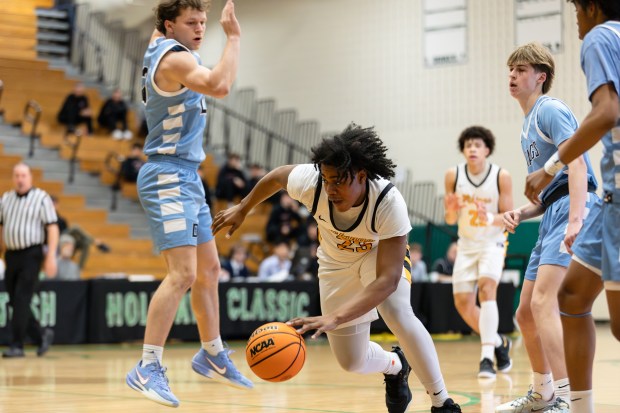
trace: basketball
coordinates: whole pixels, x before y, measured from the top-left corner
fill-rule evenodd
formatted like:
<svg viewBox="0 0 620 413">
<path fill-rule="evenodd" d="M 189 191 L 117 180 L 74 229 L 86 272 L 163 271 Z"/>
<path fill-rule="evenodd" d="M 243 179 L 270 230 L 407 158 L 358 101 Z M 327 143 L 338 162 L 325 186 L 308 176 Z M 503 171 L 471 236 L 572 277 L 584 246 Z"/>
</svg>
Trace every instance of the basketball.
<svg viewBox="0 0 620 413">
<path fill-rule="evenodd" d="M 273 322 L 262 325 L 251 334 L 246 347 L 246 360 L 252 371 L 261 379 L 272 382 L 282 382 L 290 379 L 297 375 L 304 365 L 306 353 L 306 348 L 304 339 L 295 329 L 281 322 Z"/>
</svg>

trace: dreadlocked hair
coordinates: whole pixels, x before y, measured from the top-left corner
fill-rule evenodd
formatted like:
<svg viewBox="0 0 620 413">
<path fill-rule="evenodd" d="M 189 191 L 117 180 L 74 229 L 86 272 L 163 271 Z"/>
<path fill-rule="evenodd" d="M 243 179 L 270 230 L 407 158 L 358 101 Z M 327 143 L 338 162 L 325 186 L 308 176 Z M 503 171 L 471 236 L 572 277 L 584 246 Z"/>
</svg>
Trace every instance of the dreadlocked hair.
<svg viewBox="0 0 620 413">
<path fill-rule="evenodd" d="M 376 179 L 380 177 L 387 179 L 394 177 L 394 169 L 396 165 L 386 157 L 387 148 L 376 134 L 374 127 L 364 128 L 352 122 L 343 132 L 331 138 L 327 138 L 311 149 L 312 153 L 312 161 L 319 170 L 322 165 L 328 165 L 336 168 L 339 180 L 351 180 L 358 171 L 365 170 L 369 179 Z"/>
</svg>

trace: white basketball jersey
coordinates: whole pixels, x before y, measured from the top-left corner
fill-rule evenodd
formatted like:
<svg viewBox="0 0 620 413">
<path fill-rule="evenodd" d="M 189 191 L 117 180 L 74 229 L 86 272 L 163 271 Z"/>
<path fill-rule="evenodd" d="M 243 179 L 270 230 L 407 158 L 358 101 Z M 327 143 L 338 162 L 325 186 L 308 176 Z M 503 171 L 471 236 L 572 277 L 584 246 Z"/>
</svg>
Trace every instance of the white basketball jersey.
<svg viewBox="0 0 620 413">
<path fill-rule="evenodd" d="M 499 212 L 498 208 L 499 204 L 499 177 L 500 167 L 494 164 L 490 164 L 490 168 L 483 172 L 484 176 L 473 176 L 468 172 L 466 163 L 462 163 L 457 166 L 457 171 L 454 191 L 459 197 L 462 204 L 458 217 L 458 230 L 459 240 L 467 240 L 475 243 L 504 242 L 506 239 L 503 227 L 495 226 L 481 222 L 478 217 L 477 203 L 482 202 L 486 207 L 486 211 L 495 215 Z"/>
<path fill-rule="evenodd" d="M 377 248 L 379 240 L 408 234 L 411 227 L 405 202 L 399 191 L 385 179 L 367 180 L 367 195 L 363 204 L 342 213 L 333 208 L 320 182 L 320 172 L 311 164 L 303 164 L 295 167 L 291 172 L 288 179 L 287 191 L 291 197 L 303 203 L 312 214 L 318 225 L 320 236 L 320 246 L 317 253 L 322 268 L 339 268 L 362 259 L 367 253 Z"/>
</svg>

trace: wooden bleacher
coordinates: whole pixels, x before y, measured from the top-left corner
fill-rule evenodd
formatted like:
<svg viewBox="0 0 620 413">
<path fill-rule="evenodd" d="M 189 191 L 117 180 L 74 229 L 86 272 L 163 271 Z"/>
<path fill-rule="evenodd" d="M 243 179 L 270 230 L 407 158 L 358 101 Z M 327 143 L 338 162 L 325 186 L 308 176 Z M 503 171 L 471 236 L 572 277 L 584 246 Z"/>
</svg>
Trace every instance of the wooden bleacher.
<svg viewBox="0 0 620 413">
<path fill-rule="evenodd" d="M 165 265 L 163 258 L 153 255 L 153 248 L 151 240 L 129 240 L 130 230 L 128 224 L 112 224 L 107 221 L 107 210 L 86 208 L 84 196 L 76 195 L 68 195 L 63 193 L 64 182 L 42 180 L 43 173 L 40 169 L 32 168 L 34 185 L 43 189 L 49 193 L 58 197 L 61 213 L 70 225 L 79 225 L 91 235 L 104 241 L 112 250 L 108 253 L 103 253 L 92 246 L 89 259 L 86 266 L 82 271 L 82 276 L 87 279 L 104 273 L 129 273 L 152 274 L 161 279 L 165 274 Z M 20 156 L 6 155 L 0 152 L 0 194 L 13 188 L 11 174 L 13 166 L 22 160 Z"/>
</svg>

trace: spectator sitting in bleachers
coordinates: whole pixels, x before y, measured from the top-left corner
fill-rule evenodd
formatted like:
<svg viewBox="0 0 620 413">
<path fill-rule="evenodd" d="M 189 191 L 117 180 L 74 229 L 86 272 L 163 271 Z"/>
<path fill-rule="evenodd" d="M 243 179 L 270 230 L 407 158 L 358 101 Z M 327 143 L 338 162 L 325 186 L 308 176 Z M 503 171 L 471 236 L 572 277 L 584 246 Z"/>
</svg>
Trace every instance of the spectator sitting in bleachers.
<svg viewBox="0 0 620 413">
<path fill-rule="evenodd" d="M 80 279 L 80 268 L 72 259 L 74 253 L 75 241 L 72 236 L 65 233 L 60 236 L 59 241 L 59 256 L 57 260 L 57 273 L 55 279 L 58 280 L 63 280 L 72 281 Z"/>
<path fill-rule="evenodd" d="M 261 178 L 266 175 L 266 171 L 260 164 L 254 163 L 248 166 L 249 177 L 247 181 L 246 188 L 246 195 L 251 191 Z"/>
<path fill-rule="evenodd" d="M 79 251 L 80 255 L 78 263 L 80 269 L 83 269 L 88 259 L 91 245 L 95 245 L 100 251 L 106 253 L 110 251 L 109 246 L 100 240 L 92 238 L 89 234 L 78 225 L 69 225 L 64 217 L 60 213 L 58 209 L 58 198 L 51 196 L 55 208 L 58 220 L 59 231 L 61 235 L 66 234 L 72 237 L 74 241 L 74 246 L 73 257 Z"/>
<path fill-rule="evenodd" d="M 259 267 L 257 281 L 270 282 L 280 282 L 292 278 L 290 274 L 292 263 L 290 256 L 290 247 L 288 242 L 284 240 L 280 240 L 273 246 L 273 254 L 262 261 Z"/>
<path fill-rule="evenodd" d="M 220 281 L 243 281 L 250 277 L 251 273 L 246 265 L 246 261 L 248 257 L 248 252 L 245 246 L 240 244 L 236 244 L 231 249 L 229 253 L 228 259 L 222 261 L 221 266 Z"/>
<path fill-rule="evenodd" d="M 67 96 L 57 116 L 57 119 L 59 123 L 66 125 L 68 132 L 74 132 L 79 124 L 85 123 L 87 127 L 88 135 L 92 135 L 93 131 L 92 118 L 92 112 L 88 98 L 84 93 L 85 89 L 83 83 L 77 83 L 74 88 L 73 92 Z"/>
<path fill-rule="evenodd" d="M 411 273 L 412 281 L 415 282 L 425 282 L 429 281 L 426 263 L 422 259 L 423 255 L 422 250 L 422 246 L 418 243 L 413 242 L 410 246 Z"/>
<path fill-rule="evenodd" d="M 292 262 L 292 274 L 299 280 L 310 280 L 317 279 L 318 275 L 318 258 L 316 254 L 319 243 L 318 238 L 318 227 L 316 222 L 311 216 L 308 217 L 304 232 L 297 238 L 297 248 L 294 254 Z"/>
<path fill-rule="evenodd" d="M 281 192 L 279 204 L 275 205 L 271 212 L 267 223 L 266 234 L 266 238 L 269 243 L 274 243 L 280 240 L 284 240 L 290 243 L 296 240 L 302 228 L 303 220 L 299 212 L 299 205 L 298 201 L 292 199 L 286 192 Z"/>
<path fill-rule="evenodd" d="M 140 168 L 144 165 L 145 162 L 143 158 L 142 147 L 139 143 L 133 143 L 130 154 L 125 158 L 121 164 L 120 171 L 120 177 L 121 181 L 135 183 L 137 179 Z"/>
<path fill-rule="evenodd" d="M 456 259 L 457 251 L 457 242 L 452 242 L 449 246 L 444 257 L 437 259 L 434 263 L 432 268 L 434 281 L 439 282 L 448 283 L 452 283 L 452 277 L 454 265 Z"/>
<path fill-rule="evenodd" d="M 98 122 L 99 126 L 105 129 L 112 134 L 113 139 L 118 140 L 123 139 L 128 140 L 132 138 L 132 132 L 128 129 L 127 116 L 127 106 L 119 89 L 115 89 L 110 98 L 105 101 L 100 111 L 98 118 Z"/>
<path fill-rule="evenodd" d="M 227 201 L 229 207 L 232 205 L 235 198 L 244 196 L 246 192 L 246 186 L 247 180 L 241 168 L 241 160 L 240 156 L 234 153 L 229 153 L 226 164 L 222 166 L 218 174 L 215 194 L 217 199 Z"/>
</svg>

